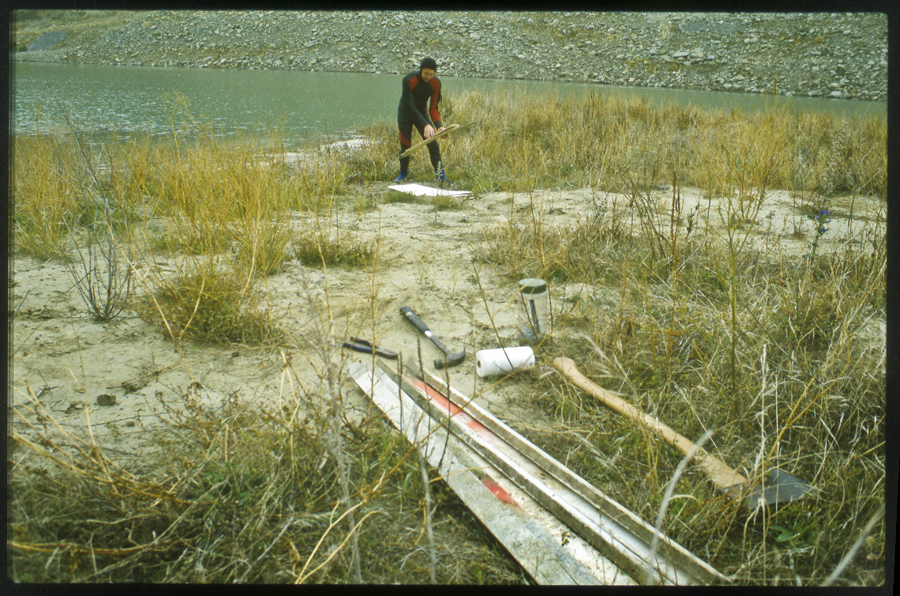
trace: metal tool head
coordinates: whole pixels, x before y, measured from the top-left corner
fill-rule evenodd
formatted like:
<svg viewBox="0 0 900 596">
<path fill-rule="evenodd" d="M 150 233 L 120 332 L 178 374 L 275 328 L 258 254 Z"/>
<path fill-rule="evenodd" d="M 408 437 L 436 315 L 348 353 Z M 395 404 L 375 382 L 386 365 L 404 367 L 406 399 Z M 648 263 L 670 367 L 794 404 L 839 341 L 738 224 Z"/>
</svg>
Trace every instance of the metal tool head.
<svg viewBox="0 0 900 596">
<path fill-rule="evenodd" d="M 752 510 L 767 506 L 790 502 L 801 498 L 813 488 L 809 484 L 792 475 L 777 469 L 773 469 L 766 480 L 751 487 L 744 495 L 744 500 Z"/>
<path fill-rule="evenodd" d="M 400 313 L 414 326 L 421 332 L 444 353 L 445 358 L 434 360 L 434 367 L 440 369 L 461 364 L 464 360 L 465 356 L 465 351 L 456 353 L 450 352 L 421 319 L 408 307 L 405 306 L 400 308 Z"/>
<path fill-rule="evenodd" d="M 445 353 L 445 358 L 441 359 L 437 359 L 433 362 L 436 369 L 441 369 L 461 364 L 465 358 L 465 351 L 455 353 L 449 352 Z"/>
</svg>

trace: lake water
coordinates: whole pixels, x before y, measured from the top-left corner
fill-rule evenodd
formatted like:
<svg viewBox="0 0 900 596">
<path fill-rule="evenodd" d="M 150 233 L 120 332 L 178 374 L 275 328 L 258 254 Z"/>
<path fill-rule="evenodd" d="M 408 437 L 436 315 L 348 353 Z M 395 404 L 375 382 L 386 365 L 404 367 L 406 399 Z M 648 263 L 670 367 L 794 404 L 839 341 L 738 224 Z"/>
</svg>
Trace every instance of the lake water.
<svg viewBox="0 0 900 596">
<path fill-rule="evenodd" d="M 400 91 L 400 75 L 218 69 L 164 68 L 52 64 L 14 62 L 11 74 L 11 133 L 32 135 L 37 129 L 36 120 L 60 124 L 70 120 L 86 131 L 124 135 L 138 133 L 164 134 L 170 131 L 176 96 L 184 98 L 193 116 L 209 124 L 223 135 L 243 130 L 263 134 L 275 127 L 282 127 L 281 138 L 289 145 L 320 133 L 348 135 L 364 123 L 381 119 L 395 120 Z M 886 119 L 886 103 L 799 97 L 791 98 L 749 94 L 618 87 L 589 84 L 453 78 L 442 78 L 445 98 L 468 90 L 501 91 L 566 95 L 596 93 L 620 94 L 625 97 L 644 98 L 649 102 L 749 110 L 786 106 L 788 110 L 826 111 L 853 116 L 871 114 Z"/>
</svg>

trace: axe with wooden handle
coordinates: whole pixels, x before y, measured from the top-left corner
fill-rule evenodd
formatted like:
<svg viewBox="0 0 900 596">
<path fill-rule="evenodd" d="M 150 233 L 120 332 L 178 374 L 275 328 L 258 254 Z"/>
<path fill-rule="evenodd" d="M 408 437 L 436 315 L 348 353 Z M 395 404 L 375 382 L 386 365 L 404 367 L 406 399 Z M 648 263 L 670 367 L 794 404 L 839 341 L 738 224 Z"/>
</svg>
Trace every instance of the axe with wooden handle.
<svg viewBox="0 0 900 596">
<path fill-rule="evenodd" d="M 655 418 L 610 392 L 600 387 L 582 375 L 572 360 L 564 357 L 554 359 L 552 365 L 577 386 L 616 412 L 641 424 L 675 447 L 686 456 L 693 452 L 693 459 L 718 489 L 734 499 L 742 497 L 751 509 L 800 499 L 811 487 L 800 479 L 777 469 L 773 470 L 765 482 L 751 484 L 749 480 L 723 462 Z"/>
</svg>

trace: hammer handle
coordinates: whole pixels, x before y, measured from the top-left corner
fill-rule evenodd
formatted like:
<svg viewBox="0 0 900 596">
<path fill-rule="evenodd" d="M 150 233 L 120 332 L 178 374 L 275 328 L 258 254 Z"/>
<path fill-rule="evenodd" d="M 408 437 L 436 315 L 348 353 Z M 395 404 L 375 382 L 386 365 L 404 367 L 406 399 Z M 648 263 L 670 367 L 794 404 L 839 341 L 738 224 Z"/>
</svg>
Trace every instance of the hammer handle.
<svg viewBox="0 0 900 596">
<path fill-rule="evenodd" d="M 449 351 L 431 331 L 425 323 L 408 307 L 405 306 L 400 308 L 400 313 L 406 317 L 408 321 L 427 337 L 445 354 L 449 353 Z"/>
<path fill-rule="evenodd" d="M 696 449 L 693 456 L 694 461 L 707 475 L 712 483 L 725 493 L 737 485 L 744 485 L 748 480 L 723 462 L 672 429 L 653 416 L 646 414 L 636 407 L 595 384 L 580 373 L 572 359 L 558 356 L 551 364 L 577 386 L 616 412 L 641 424 L 674 446 L 685 455 Z"/>
</svg>

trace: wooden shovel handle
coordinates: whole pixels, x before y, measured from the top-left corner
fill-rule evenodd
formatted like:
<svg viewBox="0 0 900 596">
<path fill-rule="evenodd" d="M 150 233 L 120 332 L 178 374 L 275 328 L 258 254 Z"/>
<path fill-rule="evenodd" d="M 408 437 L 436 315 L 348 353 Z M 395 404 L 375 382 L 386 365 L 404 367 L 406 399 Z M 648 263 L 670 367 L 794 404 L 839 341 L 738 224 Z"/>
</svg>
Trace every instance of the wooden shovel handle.
<svg viewBox="0 0 900 596">
<path fill-rule="evenodd" d="M 641 424 L 677 448 L 682 454 L 686 455 L 696 448 L 695 444 L 654 417 L 644 412 L 610 392 L 598 386 L 581 374 L 572 360 L 564 357 L 554 359 L 552 365 L 577 386 L 616 412 Z M 747 479 L 718 459 L 707 452 L 702 447 L 696 449 L 693 458 L 697 465 L 703 469 L 713 483 L 722 491 L 731 492 L 736 488 L 747 483 Z"/>
</svg>

